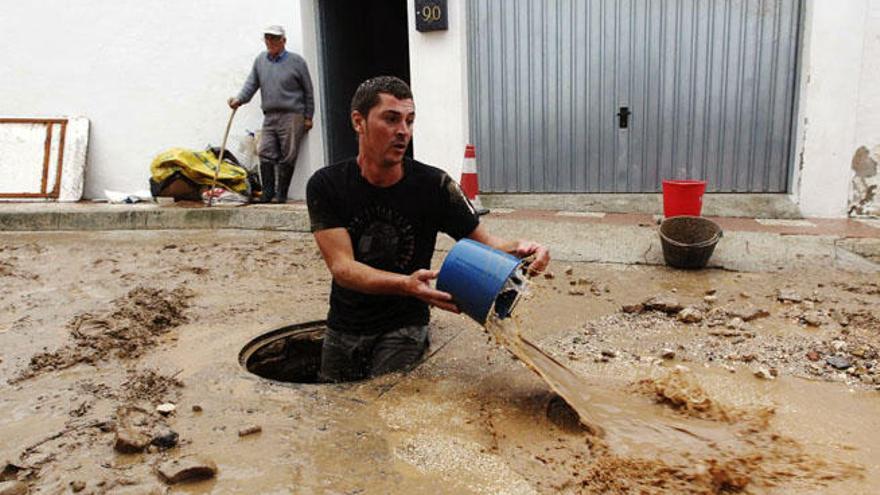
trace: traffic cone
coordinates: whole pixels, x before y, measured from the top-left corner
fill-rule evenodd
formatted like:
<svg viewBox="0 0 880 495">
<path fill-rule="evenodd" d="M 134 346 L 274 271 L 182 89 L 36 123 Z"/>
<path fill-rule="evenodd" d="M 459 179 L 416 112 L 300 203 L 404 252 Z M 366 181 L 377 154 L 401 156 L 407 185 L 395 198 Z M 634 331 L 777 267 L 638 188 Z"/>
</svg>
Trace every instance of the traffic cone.
<svg viewBox="0 0 880 495">
<path fill-rule="evenodd" d="M 460 183 L 462 191 L 474 207 L 477 215 L 485 215 L 490 211 L 482 206 L 479 197 L 479 189 L 476 165 L 475 146 L 468 143 L 465 148 L 464 159 Z"/>
</svg>

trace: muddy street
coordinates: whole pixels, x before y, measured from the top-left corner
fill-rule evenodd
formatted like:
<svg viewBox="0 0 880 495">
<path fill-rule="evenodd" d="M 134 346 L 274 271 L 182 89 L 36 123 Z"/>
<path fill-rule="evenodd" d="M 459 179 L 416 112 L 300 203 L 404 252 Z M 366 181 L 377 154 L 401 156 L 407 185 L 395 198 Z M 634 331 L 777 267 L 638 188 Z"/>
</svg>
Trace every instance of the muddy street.
<svg viewBox="0 0 880 495">
<path fill-rule="evenodd" d="M 880 481 L 880 311 L 878 274 L 847 271 L 819 264 L 757 272 L 712 269 L 686 273 L 661 266 L 553 261 L 547 274 L 535 279 L 516 310 L 515 331 L 580 377 L 580 394 L 604 436 L 594 436 L 542 379 L 466 317 L 433 310 L 430 354 L 414 372 L 341 385 L 272 382 L 250 373 L 239 362 L 239 353 L 254 338 L 282 327 L 325 319 L 330 279 L 310 234 L 256 231 L 172 231 L 1 233 L 0 247 L 0 483 L 24 485 L 33 493 L 419 493 L 429 486 L 434 493 L 872 493 Z M 433 262 L 439 266 L 446 252 L 438 252 Z"/>
</svg>

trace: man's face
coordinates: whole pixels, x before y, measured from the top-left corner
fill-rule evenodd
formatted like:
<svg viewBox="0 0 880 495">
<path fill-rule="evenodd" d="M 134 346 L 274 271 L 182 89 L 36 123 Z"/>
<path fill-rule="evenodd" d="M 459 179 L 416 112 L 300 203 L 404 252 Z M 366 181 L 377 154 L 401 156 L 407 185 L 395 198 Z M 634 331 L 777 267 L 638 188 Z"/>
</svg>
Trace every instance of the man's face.
<svg viewBox="0 0 880 495">
<path fill-rule="evenodd" d="M 267 50 L 270 55 L 274 57 L 279 55 L 283 51 L 285 46 L 286 38 L 277 35 L 265 34 L 264 36 L 264 40 Z"/>
<path fill-rule="evenodd" d="M 401 163 L 412 136 L 413 125 L 415 117 L 414 101 L 410 99 L 398 99 L 390 94 L 379 93 L 380 100 L 378 104 L 370 109 L 366 118 L 356 111 L 352 113 L 352 120 L 359 139 L 360 150 L 370 159 L 386 166 L 391 166 Z"/>
</svg>

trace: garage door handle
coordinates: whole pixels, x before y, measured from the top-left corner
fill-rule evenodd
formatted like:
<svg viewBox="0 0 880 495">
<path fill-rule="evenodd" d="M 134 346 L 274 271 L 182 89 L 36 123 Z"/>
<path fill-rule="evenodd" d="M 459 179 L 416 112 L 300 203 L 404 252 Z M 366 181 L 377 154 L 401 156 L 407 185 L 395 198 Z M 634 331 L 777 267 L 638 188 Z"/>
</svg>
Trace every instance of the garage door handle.
<svg viewBox="0 0 880 495">
<path fill-rule="evenodd" d="M 620 107 L 619 113 L 617 113 L 619 128 L 624 129 L 628 128 L 629 118 L 631 113 L 628 107 Z"/>
</svg>

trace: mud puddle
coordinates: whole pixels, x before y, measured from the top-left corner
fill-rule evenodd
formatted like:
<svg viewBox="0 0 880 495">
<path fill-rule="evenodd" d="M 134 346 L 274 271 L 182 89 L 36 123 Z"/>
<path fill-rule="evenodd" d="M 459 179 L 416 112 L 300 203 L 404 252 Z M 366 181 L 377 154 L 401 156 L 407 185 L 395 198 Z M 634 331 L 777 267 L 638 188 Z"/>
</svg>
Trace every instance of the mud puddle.
<svg viewBox="0 0 880 495">
<path fill-rule="evenodd" d="M 593 264 L 550 265 L 556 276 L 536 285 L 533 299 L 517 306 L 523 338 L 588 382 L 587 408 L 606 434 L 602 439 L 560 423 L 550 412 L 557 411 L 555 393 L 538 375 L 528 372 L 474 324 L 456 315 L 436 311 L 432 317 L 432 357 L 411 373 L 338 386 L 277 384 L 250 375 L 237 364 L 238 351 L 257 335 L 291 324 L 325 317 L 329 280 L 321 258 L 309 236 L 264 232 L 161 232 L 0 234 L 0 259 L 6 263 L 0 282 L 0 460 L 14 465 L 3 476 L 24 481 L 32 493 L 109 493 L 131 491 L 165 493 L 415 493 L 430 487 L 436 493 L 679 493 L 871 493 L 880 483 L 880 398 L 872 386 L 879 298 L 871 275 L 827 270 L 786 274 L 708 272 L 684 273 L 659 268 Z M 151 413 L 146 423 L 166 426 L 180 435 L 176 446 L 125 455 L 114 450 L 119 406 L 135 406 Z M 163 462 L 191 455 L 208 456 L 220 470 L 211 480 L 167 485 L 155 472 Z M 628 314 L 621 310 L 660 294 L 677 298 L 683 307 L 707 304 L 702 322 L 683 322 L 675 314 L 649 309 Z M 58 353 L 96 357 L 50 368 L 15 383 L 34 356 Z M 733 330 L 726 325 L 746 302 L 769 313 Z M 114 336 L 143 336 L 129 352 L 119 353 Z M 825 360 L 847 358 L 853 365 L 840 371 Z M 797 292 L 802 301 L 778 300 L 781 289 Z M 173 403 L 177 410 L 163 417 L 155 410 L 162 403 Z M 767 380 L 753 376 L 760 366 L 777 370 Z M 261 431 L 239 436 L 256 424 Z M 107 353 L 88 354 L 106 344 Z"/>
</svg>

